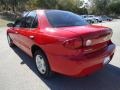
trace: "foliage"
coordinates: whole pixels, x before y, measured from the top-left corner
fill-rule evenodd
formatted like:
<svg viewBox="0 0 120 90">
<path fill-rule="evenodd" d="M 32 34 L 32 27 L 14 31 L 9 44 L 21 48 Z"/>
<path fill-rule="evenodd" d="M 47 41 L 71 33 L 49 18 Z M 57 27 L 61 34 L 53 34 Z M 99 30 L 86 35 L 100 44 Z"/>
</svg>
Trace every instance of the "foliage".
<svg viewBox="0 0 120 90">
<path fill-rule="evenodd" d="M 120 1 L 112 3 L 111 3 L 108 8 L 110 13 L 120 15 Z"/>
<path fill-rule="evenodd" d="M 110 2 L 110 0 L 95 0 L 93 1 L 95 4 L 94 10 L 96 11 L 96 14 L 107 14 L 107 8 Z"/>
<path fill-rule="evenodd" d="M 87 14 L 87 12 L 94 14 L 115 14 L 119 15 L 120 13 L 120 0 L 89 0 L 92 4 L 93 2 L 93 6 L 89 9 L 87 9 L 83 7 L 84 8 L 79 8 L 79 6 L 83 4 L 83 1 L 77 0 L 0 0 L 0 11 L 7 11 L 15 13 L 20 13 L 24 11 L 32 10 L 37 9 L 58 9 L 67 10 L 80 14 Z"/>
<path fill-rule="evenodd" d="M 81 9 L 78 7 L 77 6 L 77 0 L 65 0 L 67 1 L 63 0 L 0 0 L 0 10 L 3 11 L 3 10 L 6 11 L 11 11 L 16 13 L 17 12 L 21 12 L 25 10 L 31 10 L 40 8 L 41 9 L 59 9 L 72 11 L 80 14 L 86 13 L 87 11 L 85 8 Z"/>
<path fill-rule="evenodd" d="M 117 14 L 118 15 L 119 14 L 120 16 L 120 0 L 92 0 L 94 4 L 94 7 L 91 8 L 92 12 L 92 13 L 97 14 L 101 14 L 99 15 L 104 14 L 104 15 L 107 14 L 105 15 Z"/>
</svg>

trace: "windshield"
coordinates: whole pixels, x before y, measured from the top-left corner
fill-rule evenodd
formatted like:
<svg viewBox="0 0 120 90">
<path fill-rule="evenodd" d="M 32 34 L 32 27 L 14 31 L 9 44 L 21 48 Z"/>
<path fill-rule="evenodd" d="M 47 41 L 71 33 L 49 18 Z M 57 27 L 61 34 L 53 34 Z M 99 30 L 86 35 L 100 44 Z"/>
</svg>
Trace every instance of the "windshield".
<svg viewBox="0 0 120 90">
<path fill-rule="evenodd" d="M 58 10 L 49 10 L 45 12 L 49 22 L 53 27 L 62 27 L 75 26 L 79 26 L 88 25 L 88 23 L 80 16 L 71 12 Z"/>
</svg>

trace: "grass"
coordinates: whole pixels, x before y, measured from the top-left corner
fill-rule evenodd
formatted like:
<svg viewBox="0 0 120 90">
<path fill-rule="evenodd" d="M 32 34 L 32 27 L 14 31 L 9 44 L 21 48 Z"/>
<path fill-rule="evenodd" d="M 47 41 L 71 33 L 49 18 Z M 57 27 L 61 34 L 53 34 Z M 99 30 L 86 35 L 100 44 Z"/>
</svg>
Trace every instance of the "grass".
<svg viewBox="0 0 120 90">
<path fill-rule="evenodd" d="M 10 21 L 3 19 L 0 18 L 0 27 L 5 27 L 8 23 L 12 22 Z"/>
</svg>

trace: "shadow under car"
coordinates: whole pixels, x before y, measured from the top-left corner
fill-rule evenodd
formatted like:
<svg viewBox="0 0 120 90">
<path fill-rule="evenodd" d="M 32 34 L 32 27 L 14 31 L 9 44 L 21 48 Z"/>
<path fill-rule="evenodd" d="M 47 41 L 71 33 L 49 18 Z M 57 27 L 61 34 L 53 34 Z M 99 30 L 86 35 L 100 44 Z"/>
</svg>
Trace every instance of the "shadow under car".
<svg viewBox="0 0 120 90">
<path fill-rule="evenodd" d="M 26 54 L 21 50 L 18 48 L 13 48 L 14 52 L 20 57 L 22 61 L 21 60 L 21 65 L 24 64 L 25 64 L 41 79 L 42 79 L 43 82 L 52 90 L 120 90 L 120 68 L 117 67 L 109 64 L 104 67 L 105 68 L 89 76 L 81 78 L 74 78 L 68 77 L 63 75 L 55 74 L 53 78 L 48 79 L 44 79 L 40 77 L 38 72 L 36 68 L 34 60 Z"/>
</svg>

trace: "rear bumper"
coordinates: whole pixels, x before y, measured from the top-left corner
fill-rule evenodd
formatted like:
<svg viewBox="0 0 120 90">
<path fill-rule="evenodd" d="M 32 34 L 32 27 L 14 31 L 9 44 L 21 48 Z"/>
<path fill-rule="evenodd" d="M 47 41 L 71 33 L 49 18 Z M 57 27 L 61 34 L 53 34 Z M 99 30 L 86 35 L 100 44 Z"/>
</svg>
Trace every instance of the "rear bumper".
<svg viewBox="0 0 120 90">
<path fill-rule="evenodd" d="M 80 77 L 88 75 L 102 68 L 104 65 L 103 63 L 105 58 L 109 56 L 110 57 L 110 61 L 111 60 L 114 54 L 115 49 L 115 45 L 114 44 L 110 44 L 110 45 L 103 49 L 93 53 L 87 54 L 83 54 L 67 56 L 53 55 L 49 55 L 49 57 L 50 65 L 53 71 L 66 75 L 76 77 Z"/>
</svg>

